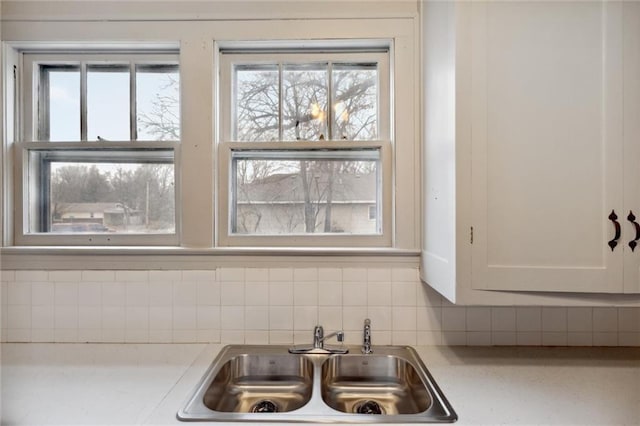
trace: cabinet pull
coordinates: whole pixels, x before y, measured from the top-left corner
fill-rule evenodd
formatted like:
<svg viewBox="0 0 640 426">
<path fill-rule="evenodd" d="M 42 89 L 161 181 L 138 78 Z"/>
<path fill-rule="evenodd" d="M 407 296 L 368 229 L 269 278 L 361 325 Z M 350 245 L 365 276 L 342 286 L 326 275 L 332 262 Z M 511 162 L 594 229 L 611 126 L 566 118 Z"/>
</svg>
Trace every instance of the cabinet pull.
<svg viewBox="0 0 640 426">
<path fill-rule="evenodd" d="M 635 238 L 628 243 L 629 247 L 631 248 L 633 252 L 638 244 L 637 240 L 640 240 L 640 224 L 636 223 L 636 218 L 632 211 L 630 211 L 629 216 L 628 214 L 627 220 L 633 224 L 635 229 Z"/>
<path fill-rule="evenodd" d="M 617 240 L 620 238 L 621 234 L 621 228 L 620 224 L 617 220 L 619 216 L 616 215 L 614 210 L 613 209 L 611 213 L 608 217 L 608 219 L 612 221 L 614 225 L 615 229 L 615 235 L 613 239 L 608 242 L 608 246 L 610 247 L 613 252 L 618 243 Z"/>
</svg>

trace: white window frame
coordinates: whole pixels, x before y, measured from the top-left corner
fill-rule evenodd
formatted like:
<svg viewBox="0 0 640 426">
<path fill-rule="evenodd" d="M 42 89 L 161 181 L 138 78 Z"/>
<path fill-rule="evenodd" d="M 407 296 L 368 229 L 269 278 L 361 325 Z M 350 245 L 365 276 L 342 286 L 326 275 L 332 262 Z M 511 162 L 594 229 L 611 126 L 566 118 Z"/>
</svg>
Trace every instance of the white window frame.
<svg viewBox="0 0 640 426">
<path fill-rule="evenodd" d="M 59 51 L 44 52 L 36 48 L 21 53 L 20 91 L 22 100 L 20 141 L 14 144 L 14 179 L 16 191 L 15 196 L 14 237 L 16 245 L 33 246 L 173 246 L 179 245 L 181 229 L 180 182 L 180 140 L 144 141 L 133 140 L 117 141 L 39 141 L 38 99 L 39 100 L 38 76 L 39 64 L 99 63 L 127 63 L 132 70 L 135 65 L 158 64 L 180 64 L 178 51 L 165 52 L 139 51 L 115 52 L 111 51 L 99 52 L 83 50 L 79 51 Z M 27 216 L 30 210 L 28 173 L 29 173 L 29 152 L 35 150 L 49 150 L 53 151 L 76 150 L 95 150 L 129 151 L 134 158 L 136 149 L 164 149 L 173 151 L 174 164 L 175 232 L 162 234 L 86 233 L 79 234 L 37 233 L 27 233 Z M 136 136 L 135 103 L 135 83 L 131 83 L 130 103 L 132 110 L 130 114 L 130 136 Z M 85 119 L 86 109 L 81 101 L 80 121 Z M 81 83 L 82 90 L 81 97 L 86 97 L 86 83 Z M 86 138 L 86 122 L 82 126 L 81 138 Z"/>
<path fill-rule="evenodd" d="M 217 242 L 218 246 L 261 247 L 367 247 L 376 248 L 391 247 L 393 240 L 392 145 L 392 76 L 390 63 L 392 55 L 391 43 L 385 42 L 380 46 L 362 48 L 337 47 L 323 49 L 320 43 L 311 50 L 306 50 L 293 42 L 270 48 L 260 47 L 257 51 L 249 41 L 245 44 L 236 43 L 228 50 L 223 47 L 219 52 L 219 83 L 218 87 L 220 138 L 218 146 L 217 227 Z M 279 235 L 235 234 L 231 232 L 231 218 L 232 154 L 234 150 L 288 150 L 305 151 L 315 149 L 377 149 L 380 153 L 381 191 L 380 208 L 382 217 L 381 234 L 297 234 Z M 309 142 L 299 141 L 252 142 L 233 140 L 234 124 L 233 74 L 235 65 L 276 63 L 297 64 L 306 64 L 314 62 L 351 62 L 355 63 L 376 62 L 378 67 L 378 139 L 367 141 L 322 140 Z"/>
</svg>

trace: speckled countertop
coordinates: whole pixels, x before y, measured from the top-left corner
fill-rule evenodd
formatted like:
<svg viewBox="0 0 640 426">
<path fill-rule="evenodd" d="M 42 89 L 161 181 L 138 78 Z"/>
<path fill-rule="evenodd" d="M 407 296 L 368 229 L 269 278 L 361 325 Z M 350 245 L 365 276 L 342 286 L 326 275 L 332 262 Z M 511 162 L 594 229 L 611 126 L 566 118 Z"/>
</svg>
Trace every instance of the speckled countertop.
<svg viewBox="0 0 640 426">
<path fill-rule="evenodd" d="M 2 370 L 1 417 L 3 425 L 82 425 L 105 424 L 134 425 L 186 424 L 176 421 L 175 414 L 222 346 L 214 344 L 2 344 Z M 557 348 L 525 347 L 444 347 L 423 346 L 415 348 L 458 414 L 462 425 L 488 424 L 635 425 L 640 424 L 640 348 Z"/>
</svg>

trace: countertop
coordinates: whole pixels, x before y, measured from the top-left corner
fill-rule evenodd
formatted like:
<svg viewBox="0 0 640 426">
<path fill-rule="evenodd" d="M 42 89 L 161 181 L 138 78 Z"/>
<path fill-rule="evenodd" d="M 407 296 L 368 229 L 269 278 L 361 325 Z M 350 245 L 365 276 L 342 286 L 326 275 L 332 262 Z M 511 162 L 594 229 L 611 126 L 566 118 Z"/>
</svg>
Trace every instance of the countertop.
<svg viewBox="0 0 640 426">
<path fill-rule="evenodd" d="M 174 416 L 223 345 L 212 344 L 3 344 L 1 363 L 1 417 L 3 425 L 47 425 L 96 424 L 145 425 L 186 424 L 177 421 Z M 495 424 L 567 424 L 640 425 L 640 348 L 556 348 L 534 347 L 460 347 L 418 346 L 417 350 L 427 367 L 458 414 L 460 425 Z"/>
</svg>

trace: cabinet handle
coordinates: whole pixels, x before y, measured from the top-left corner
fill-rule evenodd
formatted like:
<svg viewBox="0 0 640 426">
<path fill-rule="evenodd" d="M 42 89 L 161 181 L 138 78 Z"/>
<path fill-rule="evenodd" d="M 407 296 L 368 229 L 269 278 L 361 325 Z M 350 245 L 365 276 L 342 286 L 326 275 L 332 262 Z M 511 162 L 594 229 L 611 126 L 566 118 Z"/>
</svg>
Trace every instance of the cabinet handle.
<svg viewBox="0 0 640 426">
<path fill-rule="evenodd" d="M 619 216 L 616 215 L 614 210 L 613 209 L 611 213 L 608 217 L 608 219 L 612 221 L 614 225 L 615 229 L 615 235 L 613 239 L 608 242 L 608 244 L 613 252 L 618 243 L 617 240 L 620 238 L 621 234 L 621 228 L 620 224 L 617 220 Z"/>
<path fill-rule="evenodd" d="M 633 252 L 638 244 L 637 240 L 640 240 L 640 224 L 636 223 L 636 218 L 632 211 L 630 211 L 629 216 L 628 214 L 627 220 L 633 224 L 635 229 L 636 235 L 635 233 L 635 238 L 628 243 L 629 247 L 631 248 Z"/>
</svg>

